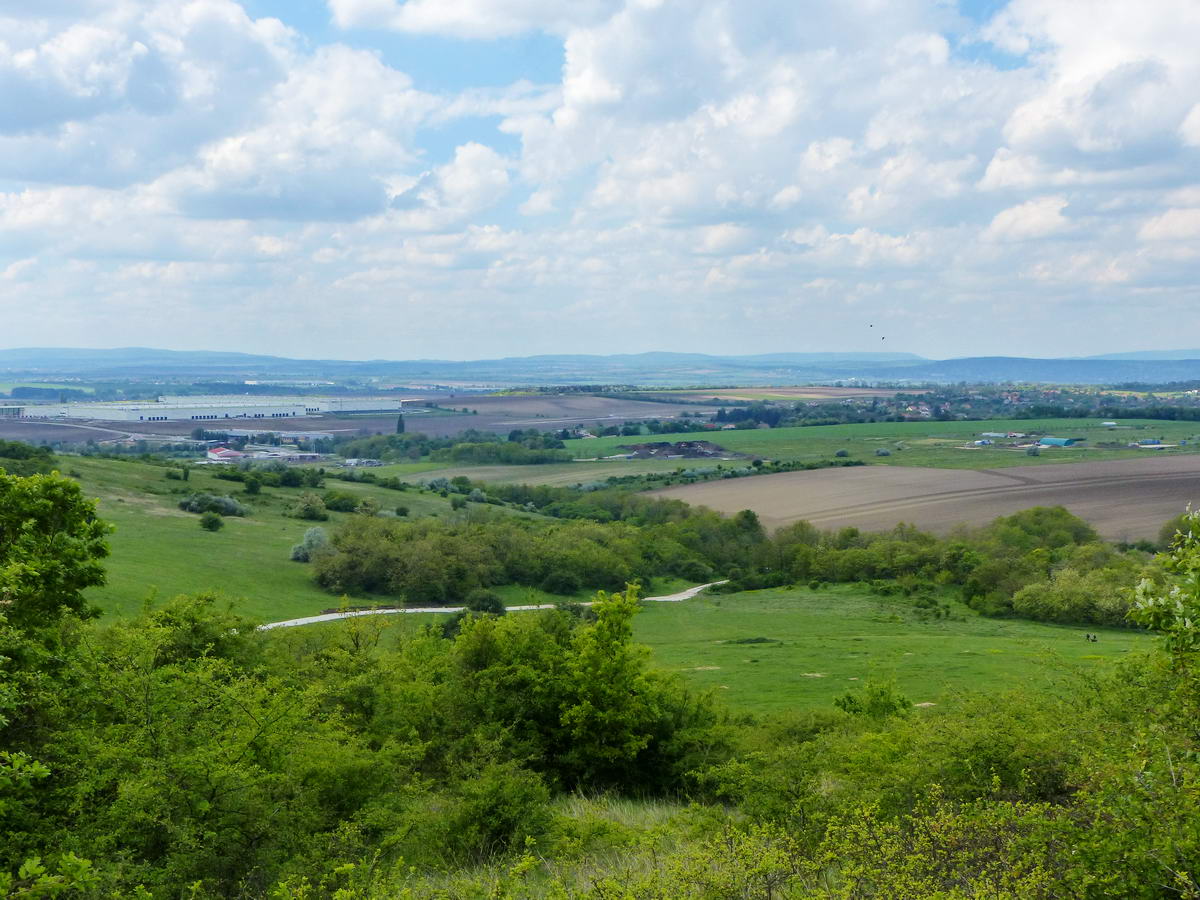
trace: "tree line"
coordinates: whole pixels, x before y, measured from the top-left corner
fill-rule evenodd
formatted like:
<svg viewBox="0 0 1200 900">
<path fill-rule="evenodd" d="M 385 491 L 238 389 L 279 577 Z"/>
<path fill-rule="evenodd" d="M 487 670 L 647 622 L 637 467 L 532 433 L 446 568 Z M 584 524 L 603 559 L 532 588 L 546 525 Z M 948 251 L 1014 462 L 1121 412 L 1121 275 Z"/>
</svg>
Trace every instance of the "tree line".
<svg viewBox="0 0 1200 900">
<path fill-rule="evenodd" d="M 1130 603 L 1126 586 L 1139 576 L 1159 578 L 1152 554 L 1171 540 L 1179 523 L 1167 524 L 1159 544 L 1116 545 L 1103 541 L 1088 523 L 1061 507 L 1029 509 L 978 528 L 960 528 L 942 538 L 905 524 L 874 534 L 851 527 L 824 531 L 803 520 L 769 534 L 749 509 L 727 518 L 710 510 L 614 489 L 581 492 L 549 486 L 482 484 L 461 477 L 444 487 L 478 503 L 497 502 L 535 512 L 558 522 L 476 513 L 468 519 L 405 521 L 393 518 L 356 517 L 336 530 L 329 546 L 312 557 L 316 582 L 334 593 L 379 594 L 401 602 L 459 604 L 472 589 L 510 584 L 532 586 L 563 594 L 594 588 L 615 589 L 631 579 L 649 585 L 658 577 L 673 576 L 700 582 L 726 577 L 725 591 L 850 582 L 880 584 L 926 600 L 949 588 L 973 609 L 990 616 L 1015 616 L 1039 621 L 1123 626 Z"/>
</svg>

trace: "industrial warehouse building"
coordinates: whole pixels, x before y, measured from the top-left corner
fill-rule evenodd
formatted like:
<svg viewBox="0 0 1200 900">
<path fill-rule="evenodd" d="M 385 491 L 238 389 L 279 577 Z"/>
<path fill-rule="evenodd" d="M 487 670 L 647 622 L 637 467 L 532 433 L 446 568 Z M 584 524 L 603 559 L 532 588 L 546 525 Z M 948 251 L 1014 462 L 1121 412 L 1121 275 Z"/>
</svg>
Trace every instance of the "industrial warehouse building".
<svg viewBox="0 0 1200 900">
<path fill-rule="evenodd" d="M 415 398 L 311 397 L 240 397 L 197 396 L 193 397 L 162 397 L 156 402 L 122 403 L 82 403 L 33 405 L 0 408 L 21 411 L 11 414 L 20 417 L 82 419 L 128 422 L 190 421 L 202 422 L 293 418 L 331 413 L 400 413 L 406 403 L 416 402 Z"/>
</svg>

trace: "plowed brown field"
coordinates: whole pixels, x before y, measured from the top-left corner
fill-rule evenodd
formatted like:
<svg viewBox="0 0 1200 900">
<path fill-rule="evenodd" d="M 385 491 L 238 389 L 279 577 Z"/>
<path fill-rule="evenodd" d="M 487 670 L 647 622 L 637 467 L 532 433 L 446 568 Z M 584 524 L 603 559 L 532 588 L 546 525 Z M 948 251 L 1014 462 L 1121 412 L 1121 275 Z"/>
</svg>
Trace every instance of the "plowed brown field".
<svg viewBox="0 0 1200 900">
<path fill-rule="evenodd" d="M 958 524 L 979 525 L 1030 507 L 1061 505 L 1088 521 L 1106 538 L 1117 540 L 1155 539 L 1162 524 L 1191 503 L 1200 504 L 1200 454 L 1016 469 L 976 471 L 875 466 L 790 473 L 733 479 L 665 489 L 655 493 L 730 513 L 746 508 L 754 510 L 768 529 L 805 519 L 822 528 L 853 526 L 866 530 L 884 530 L 904 521 L 941 534 Z"/>
</svg>

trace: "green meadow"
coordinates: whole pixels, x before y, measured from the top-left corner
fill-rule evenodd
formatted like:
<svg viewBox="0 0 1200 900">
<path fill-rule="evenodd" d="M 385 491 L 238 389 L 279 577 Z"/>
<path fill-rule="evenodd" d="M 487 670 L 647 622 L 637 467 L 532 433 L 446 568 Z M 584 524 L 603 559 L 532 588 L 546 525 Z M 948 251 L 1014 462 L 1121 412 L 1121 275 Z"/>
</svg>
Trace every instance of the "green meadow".
<svg viewBox="0 0 1200 900">
<path fill-rule="evenodd" d="M 106 561 L 107 585 L 89 590 L 88 599 L 107 613 L 127 616 L 137 611 L 146 600 L 211 590 L 233 599 L 240 613 L 269 620 L 311 615 L 340 601 L 312 583 L 309 566 L 289 561 L 290 550 L 311 526 L 319 525 L 330 531 L 349 514 L 330 511 L 327 522 L 309 522 L 287 517 L 284 512 L 306 488 L 265 488 L 257 496 L 246 496 L 240 483 L 217 479 L 208 468 L 196 467 L 187 482 L 166 479 L 166 468 L 137 461 L 63 457 L 60 468 L 76 474 L 86 495 L 99 499 L 99 515 L 115 527 L 110 537 L 111 555 Z M 323 490 L 336 490 L 376 499 L 385 512 L 407 505 L 411 517 L 451 514 L 449 501 L 430 493 L 392 491 L 367 484 L 328 480 Z M 249 517 L 226 517 L 221 531 L 207 532 L 198 527 L 199 516 L 178 509 L 179 499 L 194 491 L 232 496 L 252 509 Z"/>
<path fill-rule="evenodd" d="M 749 465 L 749 461 L 725 461 L 706 459 L 682 460 L 603 460 L 531 465 L 488 465 L 447 467 L 443 464 L 431 463 L 390 465 L 370 470 L 382 476 L 393 475 L 400 478 L 424 482 L 440 477 L 451 478 L 464 475 L 474 481 L 505 483 L 518 483 L 567 487 L 603 480 L 611 476 L 642 475 L 663 472 L 673 472 L 681 467 L 700 469 L 713 468 L 718 465 L 742 467 Z M 648 441 L 653 438 L 624 438 L 626 442 Z"/>
<path fill-rule="evenodd" d="M 166 479 L 166 468 L 140 461 L 63 457 L 60 468 L 76 474 L 86 495 L 98 499 L 100 516 L 115 527 L 109 539 L 111 554 L 105 563 L 107 583 L 88 592 L 88 599 L 108 615 L 128 616 L 136 613 L 147 602 L 200 591 L 213 591 L 233 601 L 238 613 L 267 621 L 308 616 L 339 605 L 341 600 L 313 583 L 310 566 L 290 561 L 290 551 L 308 528 L 319 525 L 330 533 L 351 514 L 330 510 L 328 522 L 301 521 L 283 514 L 307 488 L 263 488 L 259 495 L 247 496 L 240 483 L 215 478 L 212 468 L 194 467 L 187 482 Z M 427 516 L 462 517 L 483 514 L 531 516 L 523 511 L 470 503 L 465 511 L 453 511 L 448 500 L 432 492 L 390 490 L 370 484 L 329 480 L 317 493 L 333 490 L 376 499 L 385 515 L 404 505 L 411 520 Z M 234 497 L 252 510 L 248 517 L 225 517 L 223 529 L 213 533 L 199 528 L 199 516 L 178 509 L 178 500 L 195 491 Z M 585 589 L 569 599 L 529 587 L 505 586 L 496 589 L 506 604 L 517 605 L 553 603 L 564 599 L 587 600 L 593 592 Z M 652 586 L 656 594 L 670 594 L 694 584 L 676 579 L 660 579 Z M 351 605 L 390 604 L 395 597 L 350 596 Z M 369 470 L 390 475 L 403 466 Z"/>
<path fill-rule="evenodd" d="M 1015 688 L 1067 690 L 1081 674 L 1098 671 L 1131 651 L 1149 646 L 1151 639 L 1140 631 L 1050 625 L 1023 620 L 985 618 L 948 597 L 950 617 L 934 618 L 896 597 L 877 597 L 859 585 L 836 585 L 814 590 L 803 588 L 766 590 L 724 595 L 705 594 L 681 603 L 647 604 L 635 620 L 635 639 L 651 647 L 656 666 L 679 673 L 692 687 L 717 692 L 732 709 L 770 713 L 825 705 L 868 680 L 893 680 L 914 703 L 940 704 L 958 692 L 998 691 Z M 1085 631 L 1100 635 L 1096 643 L 1085 640 Z"/>
<path fill-rule="evenodd" d="M 693 689 L 714 694 L 732 711 L 765 714 L 830 707 L 835 699 L 871 680 L 892 681 L 915 703 L 933 711 L 965 693 L 996 693 L 1017 689 L 1066 694 L 1129 653 L 1149 648 L 1154 638 L 1141 631 L 1084 626 L 1058 626 L 1017 619 L 984 618 L 947 595 L 942 599 L 952 610 L 947 618 L 933 618 L 900 598 L 876 596 L 860 585 L 830 585 L 819 589 L 785 588 L 730 594 L 704 594 L 678 603 L 646 603 L 634 621 L 634 639 L 649 648 L 653 667 L 679 675 Z M 303 627 L 323 629 L 385 629 L 394 641 L 404 639 L 426 623 L 444 621 L 444 614 L 408 614 Z M 552 603 L 558 598 L 525 589 L 500 589 L 508 603 Z M 651 594 L 666 594 L 688 585 L 656 584 Z M 1098 635 L 1096 643 L 1085 640 L 1088 632 Z"/>
<path fill-rule="evenodd" d="M 1082 629 L 982 617 L 946 596 L 952 615 L 937 619 L 897 598 L 876 596 L 857 584 L 811 590 L 800 588 L 702 596 L 682 603 L 648 604 L 636 620 L 636 638 L 652 648 L 655 665 L 676 672 L 697 688 L 719 692 L 732 708 L 766 712 L 825 705 L 870 678 L 893 679 L 915 702 L 941 703 L 956 691 L 1032 686 L 1053 688 L 1061 679 L 1102 666 L 1146 642 L 1145 636 L 1133 631 L 1100 631 L 1100 642 L 1085 642 Z M 311 615 L 339 604 L 339 599 L 314 585 L 309 566 L 289 561 L 289 550 L 313 524 L 332 530 L 350 513 L 330 512 L 329 522 L 311 523 L 283 515 L 304 488 L 265 488 L 258 496 L 246 496 L 240 483 L 217 479 L 210 468 L 193 468 L 188 482 L 166 479 L 167 469 L 146 462 L 65 457 L 61 468 L 76 475 L 86 494 L 98 498 L 101 517 L 113 524 L 107 584 L 89 591 L 89 599 L 108 615 L 131 616 L 146 602 L 208 589 L 230 599 L 240 613 L 266 621 Z M 387 490 L 371 484 L 329 481 L 324 488 L 375 498 L 386 512 L 407 505 L 410 517 L 455 515 L 446 499 L 428 492 Z M 252 508 L 248 518 L 227 517 L 223 529 L 210 533 L 199 528 L 197 516 L 177 509 L 180 497 L 198 490 L 235 497 Z M 798 448 L 810 432 L 832 429 L 727 432 L 721 435 Z M 511 586 L 498 590 L 507 605 L 551 603 L 561 599 L 535 589 Z M 848 443 L 856 431 L 865 443 L 876 426 L 836 426 L 838 443 Z M 398 633 L 439 616 L 386 616 Z M 663 579 L 650 586 L 649 594 L 668 594 L 688 586 L 687 582 Z M 405 474 L 444 473 L 415 463 Z M 350 603 L 388 602 L 389 598 L 359 597 Z M 522 469 L 533 475 L 548 467 L 479 467 Z M 406 467 L 395 466 L 379 473 L 400 475 Z M 911 441 L 914 429 L 903 424 L 900 431 Z M 587 599 L 586 589 L 573 599 Z M 577 463 L 580 470 L 597 466 Z"/>
<path fill-rule="evenodd" d="M 675 441 L 705 439 L 731 451 L 785 461 L 812 462 L 831 459 L 838 450 L 846 450 L 850 458 L 873 464 L 946 468 L 981 469 L 1140 457 L 1149 453 L 1197 452 L 1200 423 L 1134 419 L 1121 420 L 1118 428 L 1108 428 L 1091 419 L 1018 419 L 1008 420 L 889 422 L 842 425 L 718 431 L 704 434 L 688 433 L 658 435 L 651 437 L 609 437 L 568 441 L 568 449 L 579 458 L 601 457 L 619 453 L 622 446 L 643 441 Z M 1024 450 L 995 446 L 964 449 L 963 445 L 980 438 L 982 432 L 1039 432 L 1047 436 L 1083 438 L 1085 443 L 1075 447 L 1043 449 L 1038 456 L 1028 456 Z M 1153 451 L 1126 448 L 1127 442 L 1154 437 L 1170 444 L 1188 440 L 1189 446 Z M 691 466 L 692 460 L 675 460 L 676 465 Z M 888 450 L 889 456 L 876 456 L 876 450 Z M 1100 444 L 1119 444 L 1118 448 L 1104 447 Z"/>
</svg>

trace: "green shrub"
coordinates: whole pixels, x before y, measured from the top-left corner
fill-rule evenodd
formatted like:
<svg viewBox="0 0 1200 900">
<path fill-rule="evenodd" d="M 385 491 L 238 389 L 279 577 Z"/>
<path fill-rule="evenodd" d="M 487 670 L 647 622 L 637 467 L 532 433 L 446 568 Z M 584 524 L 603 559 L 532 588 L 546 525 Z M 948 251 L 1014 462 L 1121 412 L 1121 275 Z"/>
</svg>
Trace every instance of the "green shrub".
<svg viewBox="0 0 1200 900">
<path fill-rule="evenodd" d="M 565 596 L 577 593 L 582 588 L 579 578 L 572 573 L 563 571 L 553 571 L 546 575 L 540 586 L 542 590 L 548 593 Z"/>
<path fill-rule="evenodd" d="M 217 531 L 224 527 L 224 519 L 220 514 L 210 510 L 201 514 L 199 521 L 201 528 L 211 532 Z"/>
<path fill-rule="evenodd" d="M 466 596 L 464 604 L 467 610 L 493 615 L 505 615 L 506 608 L 502 599 L 498 594 L 490 590 L 480 588 L 472 591 Z"/>
<path fill-rule="evenodd" d="M 314 527 L 307 530 L 302 541 L 292 547 L 290 557 L 291 561 L 310 562 L 314 554 L 326 549 L 330 546 L 329 538 L 322 527 Z"/>
<path fill-rule="evenodd" d="M 325 521 L 329 517 L 325 504 L 320 496 L 311 492 L 305 492 L 298 498 L 296 502 L 285 514 L 291 517 L 305 520 L 318 521 Z"/>
<path fill-rule="evenodd" d="M 852 715 L 862 716 L 873 719 L 883 719 L 894 716 L 907 714 L 912 708 L 912 702 L 896 688 L 895 683 L 887 682 L 867 681 L 859 691 L 852 691 L 834 700 L 835 706 Z"/>
<path fill-rule="evenodd" d="M 338 491 L 327 491 L 322 497 L 323 502 L 326 509 L 341 512 L 353 512 L 356 508 L 359 502 L 359 498 L 354 494 L 348 492 Z"/>
<path fill-rule="evenodd" d="M 713 569 L 702 561 L 694 559 L 690 559 L 683 562 L 676 567 L 675 572 L 678 576 L 687 580 L 698 582 L 707 582 L 715 578 Z"/>
<path fill-rule="evenodd" d="M 243 517 L 248 514 L 249 509 L 231 497 L 221 496 L 205 493 L 197 493 L 188 496 L 179 502 L 179 508 L 189 512 L 198 513 L 213 512 L 222 516 Z"/>
</svg>

